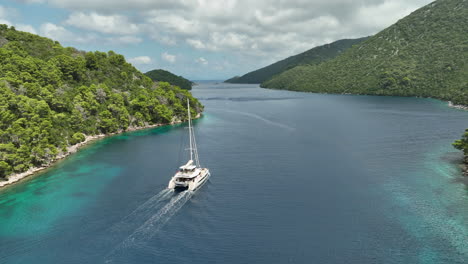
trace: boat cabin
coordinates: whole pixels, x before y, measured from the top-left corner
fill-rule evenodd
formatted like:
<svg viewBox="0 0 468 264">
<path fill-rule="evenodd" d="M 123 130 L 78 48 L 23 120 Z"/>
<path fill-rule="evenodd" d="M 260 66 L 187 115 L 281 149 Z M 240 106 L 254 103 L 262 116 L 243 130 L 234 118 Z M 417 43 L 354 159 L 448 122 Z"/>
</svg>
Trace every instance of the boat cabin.
<svg viewBox="0 0 468 264">
<path fill-rule="evenodd" d="M 190 160 L 184 165 L 179 167 L 179 171 L 182 172 L 193 172 L 196 168 L 196 166 L 194 165 L 192 160 Z"/>
</svg>

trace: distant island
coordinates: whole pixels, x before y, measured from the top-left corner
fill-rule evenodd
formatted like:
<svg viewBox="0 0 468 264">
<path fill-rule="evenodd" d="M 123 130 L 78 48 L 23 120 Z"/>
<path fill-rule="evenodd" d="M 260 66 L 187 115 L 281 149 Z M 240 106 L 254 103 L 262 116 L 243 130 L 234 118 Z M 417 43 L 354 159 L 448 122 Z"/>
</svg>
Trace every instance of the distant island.
<svg viewBox="0 0 468 264">
<path fill-rule="evenodd" d="M 334 58 L 350 47 L 367 39 L 369 37 L 363 37 L 365 38 L 339 40 L 332 43 L 316 47 L 304 52 L 287 58 L 260 69 L 248 73 L 242 76 L 237 76 L 225 81 L 227 83 L 239 83 L 260 84 L 272 78 L 272 77 L 285 71 L 300 65 L 315 65 Z"/>
<path fill-rule="evenodd" d="M 203 106 L 186 90 L 165 82 L 155 83 L 148 77 L 126 62 L 124 56 L 111 52 L 84 52 L 71 47 L 62 47 L 59 42 L 32 34 L 18 31 L 13 27 L 0 24 L 0 112 L 0 178 L 8 181 L 0 181 L 0 186 L 14 181 L 34 171 L 48 166 L 58 159 L 75 151 L 77 146 L 91 139 L 109 134 L 183 121 L 187 119 L 186 100 L 190 100 L 194 117 L 203 111 Z"/>
<path fill-rule="evenodd" d="M 335 58 L 316 65 L 303 65 L 295 67 L 275 76 L 260 85 L 264 88 L 323 93 L 381 95 L 430 97 L 448 101 L 453 105 L 468 106 L 468 76 L 467 72 L 468 44 L 466 30 L 468 26 L 468 2 L 456 0 L 438 0 L 415 11 L 406 17 L 375 35 L 352 47 Z M 456 147 L 468 154 L 467 134 L 463 139 L 455 143 Z"/>
<path fill-rule="evenodd" d="M 193 85 L 193 82 L 181 76 L 178 76 L 168 71 L 160 69 L 156 69 L 156 70 L 149 71 L 144 74 L 153 80 L 153 81 L 158 82 L 167 82 L 171 84 L 179 87 L 186 90 L 191 90 Z"/>
</svg>

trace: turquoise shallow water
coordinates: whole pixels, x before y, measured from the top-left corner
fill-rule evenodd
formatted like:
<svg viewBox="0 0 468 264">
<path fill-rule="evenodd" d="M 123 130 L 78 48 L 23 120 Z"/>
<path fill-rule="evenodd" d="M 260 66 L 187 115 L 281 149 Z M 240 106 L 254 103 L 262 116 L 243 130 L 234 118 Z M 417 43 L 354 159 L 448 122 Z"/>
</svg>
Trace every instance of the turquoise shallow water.
<svg viewBox="0 0 468 264">
<path fill-rule="evenodd" d="M 195 87 L 193 93 L 206 105 L 204 118 L 194 121 L 202 163 L 210 168 L 213 175 L 208 183 L 195 193 L 172 193 L 164 190 L 168 181 L 177 167 L 186 161 L 184 146 L 187 132 L 183 125 L 170 126 L 128 133 L 104 139 L 90 145 L 44 172 L 0 191 L 0 263 L 332 263 L 465 263 L 468 258 L 468 192 L 458 166 L 462 155 L 449 145 L 468 127 L 468 112 L 448 108 L 445 103 L 433 99 L 310 94 L 265 90 L 253 85 L 236 85 L 205 83 Z"/>
</svg>

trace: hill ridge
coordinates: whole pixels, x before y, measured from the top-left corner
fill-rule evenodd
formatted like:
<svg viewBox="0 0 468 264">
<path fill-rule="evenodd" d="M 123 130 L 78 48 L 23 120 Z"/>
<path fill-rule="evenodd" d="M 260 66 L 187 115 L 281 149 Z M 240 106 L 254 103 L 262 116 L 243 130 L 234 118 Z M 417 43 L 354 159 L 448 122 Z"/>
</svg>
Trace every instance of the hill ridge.
<svg viewBox="0 0 468 264">
<path fill-rule="evenodd" d="M 192 88 L 193 83 L 189 80 L 181 76 L 178 76 L 166 70 L 160 69 L 154 69 L 156 70 L 152 70 L 145 73 L 146 76 L 150 77 L 153 81 L 158 82 L 167 82 L 173 85 L 175 85 L 183 89 L 187 90 L 191 90 Z"/>
<path fill-rule="evenodd" d="M 343 39 L 315 47 L 306 51 L 286 58 L 261 68 L 245 74 L 242 76 L 237 76 L 227 80 L 224 82 L 231 83 L 261 83 L 271 78 L 275 75 L 283 72 L 289 69 L 299 65 L 318 64 L 338 56 L 342 52 L 354 45 L 368 38 L 367 36 L 362 38 L 354 39 Z"/>
</svg>

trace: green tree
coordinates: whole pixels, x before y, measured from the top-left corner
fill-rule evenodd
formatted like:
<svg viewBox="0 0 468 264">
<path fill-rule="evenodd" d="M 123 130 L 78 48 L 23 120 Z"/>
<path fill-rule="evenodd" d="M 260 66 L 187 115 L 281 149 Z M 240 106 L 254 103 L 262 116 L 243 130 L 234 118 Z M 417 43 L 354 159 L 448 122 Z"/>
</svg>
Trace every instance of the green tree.
<svg viewBox="0 0 468 264">
<path fill-rule="evenodd" d="M 4 178 L 9 175 L 12 171 L 11 172 L 11 167 L 8 163 L 4 161 L 0 161 L 0 178 Z"/>
<path fill-rule="evenodd" d="M 468 155 L 468 129 L 466 129 L 464 134 L 463 134 L 461 139 L 457 140 L 453 143 L 453 145 L 456 149 L 461 150 L 463 151 L 465 155 Z"/>
<path fill-rule="evenodd" d="M 83 133 L 77 132 L 78 133 L 74 133 L 70 141 L 70 144 L 73 145 L 80 143 L 84 141 L 85 141 L 85 137 Z"/>
</svg>

